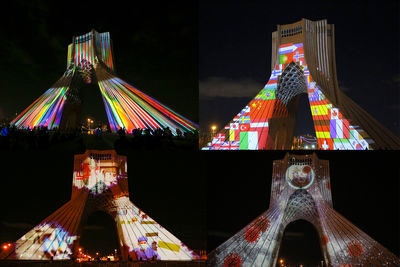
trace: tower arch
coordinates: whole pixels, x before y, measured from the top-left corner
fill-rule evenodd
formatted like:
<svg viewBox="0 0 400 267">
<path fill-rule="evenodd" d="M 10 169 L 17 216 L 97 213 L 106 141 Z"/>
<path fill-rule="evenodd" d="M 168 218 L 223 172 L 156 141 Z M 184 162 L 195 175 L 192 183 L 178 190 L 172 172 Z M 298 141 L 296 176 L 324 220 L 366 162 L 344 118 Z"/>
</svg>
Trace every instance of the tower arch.
<svg viewBox="0 0 400 267">
<path fill-rule="evenodd" d="M 284 228 L 279 248 L 277 260 L 277 266 L 279 266 L 280 261 L 282 258 L 286 265 L 302 264 L 306 266 L 320 266 L 322 259 L 324 262 L 324 250 L 320 240 L 321 240 L 319 233 L 314 225 L 307 220 L 299 219 L 290 223 Z"/>
<path fill-rule="evenodd" d="M 276 97 L 285 105 L 287 105 L 293 97 L 303 93 L 307 93 L 307 87 L 306 82 L 304 76 L 304 72 L 301 68 L 299 64 L 294 62 L 291 62 L 286 66 L 278 80 L 277 91 Z"/>
<path fill-rule="evenodd" d="M 74 258 L 78 258 L 81 252 L 87 253 L 90 255 L 96 255 L 96 252 L 100 252 L 101 255 L 117 254 L 115 250 L 119 251 L 119 240 L 116 225 L 114 220 L 114 216 L 102 210 L 97 210 L 99 211 L 94 211 L 89 214 L 83 219 L 81 224 L 81 228 L 79 232 L 79 238 L 77 246 L 77 250 L 73 251 L 77 254 L 72 257 Z M 83 251 L 79 250 L 79 248 L 83 248 Z"/>
</svg>

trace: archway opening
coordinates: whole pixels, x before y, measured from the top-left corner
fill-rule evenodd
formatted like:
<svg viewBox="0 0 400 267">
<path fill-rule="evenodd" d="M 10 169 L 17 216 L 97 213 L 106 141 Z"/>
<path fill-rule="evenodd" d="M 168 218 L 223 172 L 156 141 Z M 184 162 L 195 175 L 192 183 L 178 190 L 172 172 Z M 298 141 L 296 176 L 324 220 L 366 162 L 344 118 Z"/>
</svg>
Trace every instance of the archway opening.
<svg viewBox="0 0 400 267">
<path fill-rule="evenodd" d="M 87 222 L 83 226 L 80 241 L 80 247 L 83 254 L 89 255 L 96 260 L 97 258 L 108 261 L 107 257 L 111 255 L 110 260 L 120 258 L 120 251 L 118 239 L 118 234 L 116 228 L 115 223 L 112 217 L 108 214 L 102 211 L 97 211 L 88 216 Z"/>
<path fill-rule="evenodd" d="M 317 149 L 318 145 L 315 133 L 313 120 L 309 104 L 307 86 L 303 70 L 301 66 L 295 62 L 291 62 L 283 71 L 282 74 L 278 79 L 278 84 L 276 96 L 285 107 L 287 114 L 283 116 L 271 120 L 270 135 L 274 140 L 274 149 Z"/>
<path fill-rule="evenodd" d="M 104 103 L 97 80 L 93 76 L 93 80 L 88 85 L 87 83 L 83 84 L 81 88 L 82 108 L 82 125 L 92 129 L 99 127 L 103 127 L 104 125 L 108 125 L 108 120 L 105 108 Z M 88 118 L 90 120 L 88 123 Z"/>
<path fill-rule="evenodd" d="M 304 220 L 297 220 L 287 225 L 284 232 L 280 246 L 277 264 L 276 266 L 324 266 L 323 257 L 320 245 L 320 240 L 317 231 L 311 223 Z"/>
<path fill-rule="evenodd" d="M 294 131 L 294 149 L 318 149 L 318 144 L 315 131 L 313 118 L 312 117 L 308 95 L 303 93 L 298 96 L 298 105 L 297 109 L 296 116 Z"/>
</svg>

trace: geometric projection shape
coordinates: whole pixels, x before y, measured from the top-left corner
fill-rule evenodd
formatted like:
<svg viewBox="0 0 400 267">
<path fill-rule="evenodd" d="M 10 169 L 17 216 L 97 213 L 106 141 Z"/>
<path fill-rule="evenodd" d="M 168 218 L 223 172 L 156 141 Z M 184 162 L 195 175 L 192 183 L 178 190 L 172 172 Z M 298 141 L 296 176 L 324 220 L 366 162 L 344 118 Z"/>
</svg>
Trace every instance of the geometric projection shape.
<svg viewBox="0 0 400 267">
<path fill-rule="evenodd" d="M 325 20 L 315 22 L 305 19 L 295 23 L 286 25 L 278 25 L 278 30 L 272 33 L 272 72 L 269 80 L 263 89 L 225 127 L 202 150 L 253 150 L 292 149 L 293 135 L 298 104 L 298 94 L 307 93 L 319 150 L 347 150 L 400 149 L 400 138 L 393 134 L 342 92 L 338 85 L 335 60 L 334 31 L 334 25 L 330 24 Z"/>
<path fill-rule="evenodd" d="M 56 127 L 67 128 L 76 128 L 80 126 L 81 110 L 80 89 L 84 83 L 91 83 L 97 81 L 102 95 L 111 131 L 126 129 L 129 133 L 134 129 L 163 129 L 168 127 L 175 136 L 178 129 L 183 132 L 196 132 L 199 126 L 190 121 L 154 99 L 133 87 L 115 75 L 115 65 L 113 60 L 112 43 L 109 32 L 99 33 L 93 30 L 86 34 L 73 38 L 72 44 L 68 45 L 67 64 L 67 69 L 62 78 L 58 81 L 38 99 L 12 121 L 11 125 L 24 129 L 32 129 L 36 127 L 46 127 L 51 130 Z"/>
<path fill-rule="evenodd" d="M 178 239 L 151 218 L 144 212 L 132 203 L 129 198 L 126 156 L 119 156 L 114 150 L 88 150 L 83 154 L 74 155 L 74 166 L 72 192 L 71 200 L 65 204 L 14 243 L 12 251 L 4 250 L 0 255 L 0 259 L 45 260 L 51 259 L 56 260 L 74 259 L 78 254 L 79 242 L 83 227 L 89 215 L 96 211 L 104 211 L 115 219 L 122 259 L 145 260 L 155 259 L 160 260 L 188 260 L 196 259 L 199 257 Z"/>
<path fill-rule="evenodd" d="M 400 266 L 400 259 L 366 234 L 333 209 L 330 187 L 329 161 L 318 159 L 316 154 L 308 155 L 295 155 L 287 153 L 282 160 L 274 160 L 273 165 L 272 183 L 269 209 L 258 217 L 247 226 L 218 247 L 208 255 L 208 263 L 212 266 L 276 266 L 282 237 L 286 227 L 289 223 L 302 219 L 311 223 L 318 232 L 320 239 L 320 244 L 326 266 Z"/>
</svg>

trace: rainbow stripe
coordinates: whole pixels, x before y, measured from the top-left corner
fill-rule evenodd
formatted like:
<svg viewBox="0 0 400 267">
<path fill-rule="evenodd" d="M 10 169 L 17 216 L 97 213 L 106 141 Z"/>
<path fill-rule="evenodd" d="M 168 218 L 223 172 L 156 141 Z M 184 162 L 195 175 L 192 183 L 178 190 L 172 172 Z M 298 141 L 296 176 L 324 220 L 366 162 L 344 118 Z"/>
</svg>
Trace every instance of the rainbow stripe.
<svg viewBox="0 0 400 267">
<path fill-rule="evenodd" d="M 109 75 L 109 79 L 99 81 L 99 86 L 104 102 L 111 130 L 116 131 L 121 128 L 125 128 L 129 133 L 134 129 L 141 129 L 148 128 L 153 130 L 160 128 L 169 127 L 174 135 L 176 135 L 176 129 L 179 129 L 183 132 L 193 132 L 197 130 L 198 126 L 154 99 L 147 95 L 120 79 L 114 76 Z"/>
<path fill-rule="evenodd" d="M 51 129 L 55 127 L 59 127 L 62 113 L 63 109 L 66 99 L 66 94 L 68 91 L 69 87 L 62 87 L 58 88 L 50 88 L 40 97 L 10 123 L 18 128 L 27 129 L 32 129 L 39 126 L 46 127 L 49 129 Z"/>
</svg>

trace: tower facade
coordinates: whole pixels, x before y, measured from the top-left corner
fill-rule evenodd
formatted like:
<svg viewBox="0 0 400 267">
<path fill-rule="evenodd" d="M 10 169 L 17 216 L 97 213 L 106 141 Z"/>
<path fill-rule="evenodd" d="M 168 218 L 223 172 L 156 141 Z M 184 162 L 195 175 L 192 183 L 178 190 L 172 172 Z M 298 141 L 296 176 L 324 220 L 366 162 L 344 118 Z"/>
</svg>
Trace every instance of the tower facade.
<svg viewBox="0 0 400 267">
<path fill-rule="evenodd" d="M 276 149 L 292 149 L 292 142 L 298 105 L 299 95 L 304 93 L 308 95 L 309 104 L 314 124 L 315 133 L 318 140 L 318 149 L 329 150 L 400 149 L 400 138 L 393 134 L 341 91 L 339 87 L 336 73 L 334 25 L 328 24 L 326 20 L 314 21 L 303 19 L 295 23 L 284 25 L 277 25 L 277 31 L 272 33 L 272 49 L 271 76 L 264 88 L 213 139 L 204 149 L 209 150 L 253 150 Z"/>
<path fill-rule="evenodd" d="M 318 232 L 323 257 L 327 266 L 399 266 L 400 260 L 393 254 L 366 234 L 333 209 L 332 202 L 328 160 L 319 160 L 315 153 L 311 155 L 292 155 L 287 153 L 283 159 L 273 161 L 273 168 L 271 192 L 269 209 L 240 231 L 209 254 L 209 265 L 214 266 L 276 266 L 281 240 L 286 227 L 290 223 L 301 219 L 310 222 Z"/>
<path fill-rule="evenodd" d="M 10 124 L 20 128 L 25 129 L 37 127 L 45 127 L 52 129 L 57 127 L 66 128 L 79 128 L 82 114 L 80 89 L 84 83 L 98 83 L 105 107 L 111 131 L 116 131 L 123 128 L 130 132 L 134 129 L 149 129 L 154 130 L 169 127 L 174 135 L 178 129 L 182 132 L 195 132 L 199 126 L 185 118 L 156 100 L 140 91 L 116 76 L 114 58 L 112 47 L 112 41 L 108 32 L 100 33 L 93 31 L 73 38 L 72 43 L 68 46 L 67 63 L 67 69 L 59 80 L 39 98 L 13 120 Z"/>
<path fill-rule="evenodd" d="M 43 260 L 65 260 L 75 258 L 78 254 L 79 242 L 83 227 L 89 215 L 97 211 L 103 211 L 110 215 L 115 221 L 122 258 L 124 261 L 129 259 L 136 260 L 191 260 L 199 257 L 178 239 L 131 202 L 129 198 L 126 156 L 119 156 L 114 150 L 105 151 L 89 150 L 83 154 L 75 155 L 71 200 L 57 210 L 15 242 L 10 250 L 4 251 L 0 254 L 0 259 Z"/>
</svg>

